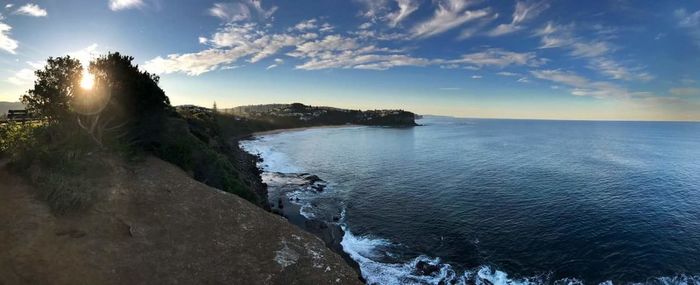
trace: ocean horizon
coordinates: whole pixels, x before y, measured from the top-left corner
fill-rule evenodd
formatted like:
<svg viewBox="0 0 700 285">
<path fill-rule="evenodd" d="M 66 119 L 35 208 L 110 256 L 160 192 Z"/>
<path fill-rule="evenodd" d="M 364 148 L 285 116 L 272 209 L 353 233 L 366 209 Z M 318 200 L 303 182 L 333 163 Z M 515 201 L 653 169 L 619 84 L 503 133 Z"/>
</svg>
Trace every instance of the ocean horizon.
<svg viewBox="0 0 700 285">
<path fill-rule="evenodd" d="M 700 180 L 700 124 L 693 122 L 478 119 L 425 116 L 415 128 L 397 128 L 353 126 L 337 128 L 318 128 L 259 135 L 240 144 L 245 150 L 262 158 L 263 181 L 267 183 L 271 203 L 289 200 L 306 220 L 318 220 L 336 224 L 344 229 L 341 245 L 344 252 L 358 264 L 362 275 L 371 284 L 598 284 L 603 283 L 700 284 Z M 316 175 L 327 184 L 321 191 L 295 186 L 299 175 Z"/>
</svg>

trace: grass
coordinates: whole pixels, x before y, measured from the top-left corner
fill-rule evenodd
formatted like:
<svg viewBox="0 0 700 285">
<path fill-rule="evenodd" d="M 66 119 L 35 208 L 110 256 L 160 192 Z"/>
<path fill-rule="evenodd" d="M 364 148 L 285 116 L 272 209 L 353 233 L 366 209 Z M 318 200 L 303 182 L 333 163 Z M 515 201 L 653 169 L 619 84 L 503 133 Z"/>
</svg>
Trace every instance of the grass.
<svg viewBox="0 0 700 285">
<path fill-rule="evenodd" d="M 0 152 L 10 158 L 10 169 L 25 177 L 35 186 L 37 196 L 46 202 L 53 212 L 57 214 L 64 214 L 89 208 L 96 200 L 100 183 L 108 175 L 107 167 L 95 148 L 86 136 L 75 130 L 61 125 L 48 125 L 44 123 L 13 123 L 4 125 L 0 129 Z"/>
<path fill-rule="evenodd" d="M 40 198 L 45 201 L 54 213 L 59 214 L 64 214 L 89 208 L 96 200 L 97 192 L 93 185 L 80 177 L 72 177 L 55 173 L 48 173 L 37 178 L 35 184 L 38 186 Z"/>
</svg>

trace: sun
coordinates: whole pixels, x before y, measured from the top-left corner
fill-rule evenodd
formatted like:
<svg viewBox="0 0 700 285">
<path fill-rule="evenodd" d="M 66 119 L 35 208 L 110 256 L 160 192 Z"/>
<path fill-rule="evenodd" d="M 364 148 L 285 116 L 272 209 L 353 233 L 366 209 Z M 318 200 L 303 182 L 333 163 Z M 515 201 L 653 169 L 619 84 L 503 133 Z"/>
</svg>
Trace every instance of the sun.
<svg viewBox="0 0 700 285">
<path fill-rule="evenodd" d="M 92 89 L 94 85 L 94 76 L 86 70 L 84 70 L 82 74 L 82 77 L 80 83 L 81 88 L 88 90 Z"/>
</svg>

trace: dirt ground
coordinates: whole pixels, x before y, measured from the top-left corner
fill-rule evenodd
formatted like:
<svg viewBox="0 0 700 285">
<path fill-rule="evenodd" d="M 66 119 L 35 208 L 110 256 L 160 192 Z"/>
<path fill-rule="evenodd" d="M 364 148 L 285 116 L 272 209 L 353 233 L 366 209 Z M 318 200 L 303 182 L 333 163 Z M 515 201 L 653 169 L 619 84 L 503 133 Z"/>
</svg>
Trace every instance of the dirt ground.
<svg viewBox="0 0 700 285">
<path fill-rule="evenodd" d="M 292 225 L 280 217 L 269 213 L 236 196 L 211 188 L 192 179 L 179 169 L 156 158 L 148 159 L 131 167 L 115 166 L 106 189 L 98 189 L 101 198 L 89 210 L 61 216 L 55 216 L 43 202 L 35 198 L 35 190 L 21 178 L 7 171 L 0 164 L 0 285 L 17 284 L 361 284 L 358 274 L 339 256 L 328 249 L 320 239 Z"/>
</svg>

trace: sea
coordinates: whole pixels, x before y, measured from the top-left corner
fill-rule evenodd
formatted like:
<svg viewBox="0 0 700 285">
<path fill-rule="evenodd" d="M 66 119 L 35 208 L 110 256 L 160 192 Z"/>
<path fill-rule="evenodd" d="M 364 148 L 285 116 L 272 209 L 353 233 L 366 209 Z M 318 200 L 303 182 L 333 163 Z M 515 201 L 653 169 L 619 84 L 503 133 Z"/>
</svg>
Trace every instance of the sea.
<svg viewBox="0 0 700 285">
<path fill-rule="evenodd" d="M 297 130 L 257 136 L 240 144 L 245 150 L 261 157 L 260 167 L 272 193 L 285 184 L 284 179 L 290 175 L 305 173 L 316 175 L 328 184 L 321 192 L 303 188 L 287 193 L 285 198 L 298 205 L 303 217 L 336 223 L 343 228 L 342 248 L 358 265 L 367 284 L 474 284 L 479 285 L 530 284 L 700 284 L 700 122 L 638 122 L 472 119 L 427 116 L 418 121 L 420 126 L 405 128 L 354 126 Z"/>
</svg>

